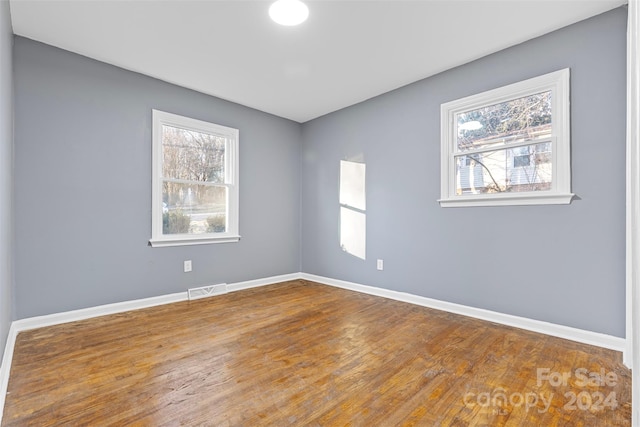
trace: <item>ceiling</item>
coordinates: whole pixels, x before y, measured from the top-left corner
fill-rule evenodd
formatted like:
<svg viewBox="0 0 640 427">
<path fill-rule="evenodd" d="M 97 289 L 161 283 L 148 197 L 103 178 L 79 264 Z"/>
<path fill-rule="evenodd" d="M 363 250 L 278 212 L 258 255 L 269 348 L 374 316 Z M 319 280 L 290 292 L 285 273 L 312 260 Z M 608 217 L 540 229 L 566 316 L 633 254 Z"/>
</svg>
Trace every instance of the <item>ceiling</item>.
<svg viewBox="0 0 640 427">
<path fill-rule="evenodd" d="M 304 122 L 362 101 L 562 27 L 625 4 L 625 0 L 364 0 L 308 0 L 310 18 L 299 27 L 284 27 L 271 22 L 268 16 L 270 1 L 224 0 L 10 0 L 13 33 L 172 83 L 299 122 Z"/>
</svg>

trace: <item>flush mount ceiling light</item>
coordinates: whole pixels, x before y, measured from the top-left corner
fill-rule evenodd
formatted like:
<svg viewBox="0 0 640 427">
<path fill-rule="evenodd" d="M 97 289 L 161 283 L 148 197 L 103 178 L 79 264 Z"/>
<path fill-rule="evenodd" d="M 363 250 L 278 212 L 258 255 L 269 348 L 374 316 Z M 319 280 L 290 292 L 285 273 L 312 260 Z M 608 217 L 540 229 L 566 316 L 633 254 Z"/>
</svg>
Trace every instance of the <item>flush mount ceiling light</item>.
<svg viewBox="0 0 640 427">
<path fill-rule="evenodd" d="M 269 9 L 269 15 L 273 21 L 281 25 L 288 26 L 293 26 L 298 25 L 305 21 L 309 14 L 308 7 L 302 2 L 298 0 L 278 0 L 271 5 Z"/>
</svg>

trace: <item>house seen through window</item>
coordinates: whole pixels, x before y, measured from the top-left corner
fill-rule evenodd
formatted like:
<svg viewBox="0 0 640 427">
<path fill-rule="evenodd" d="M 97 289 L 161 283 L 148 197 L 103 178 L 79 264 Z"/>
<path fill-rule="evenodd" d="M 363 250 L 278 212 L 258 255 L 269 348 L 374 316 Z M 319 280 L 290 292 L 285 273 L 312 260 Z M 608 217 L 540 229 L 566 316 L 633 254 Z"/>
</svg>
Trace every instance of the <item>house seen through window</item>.
<svg viewBox="0 0 640 427">
<path fill-rule="evenodd" d="M 440 201 L 442 206 L 566 203 L 571 201 L 569 159 L 569 70 L 564 70 L 444 104 L 442 108 L 442 197 Z"/>
</svg>

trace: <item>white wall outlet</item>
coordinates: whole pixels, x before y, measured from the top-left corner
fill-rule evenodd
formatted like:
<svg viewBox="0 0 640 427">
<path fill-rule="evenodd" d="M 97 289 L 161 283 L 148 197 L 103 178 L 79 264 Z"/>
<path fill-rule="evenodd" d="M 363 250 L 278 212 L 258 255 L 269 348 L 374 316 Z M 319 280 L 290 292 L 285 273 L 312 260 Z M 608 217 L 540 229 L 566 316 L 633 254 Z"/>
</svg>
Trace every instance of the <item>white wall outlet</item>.
<svg viewBox="0 0 640 427">
<path fill-rule="evenodd" d="M 377 270 L 378 270 L 382 271 L 384 268 L 384 263 L 382 259 L 378 259 L 377 262 Z"/>
<path fill-rule="evenodd" d="M 184 272 L 191 272 L 192 270 L 192 261 L 190 260 L 185 260 L 184 263 Z"/>
</svg>

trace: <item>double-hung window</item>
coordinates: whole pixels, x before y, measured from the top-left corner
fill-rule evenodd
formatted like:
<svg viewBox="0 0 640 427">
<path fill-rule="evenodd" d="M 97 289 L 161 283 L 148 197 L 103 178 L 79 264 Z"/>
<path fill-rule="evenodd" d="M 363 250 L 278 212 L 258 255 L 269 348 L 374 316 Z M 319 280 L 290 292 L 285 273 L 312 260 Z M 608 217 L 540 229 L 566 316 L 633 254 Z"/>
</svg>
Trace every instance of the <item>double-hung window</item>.
<svg viewBox="0 0 640 427">
<path fill-rule="evenodd" d="M 150 243 L 155 247 L 230 242 L 239 241 L 238 210 L 239 206 L 238 177 L 238 146 L 239 130 L 161 111 L 153 110 L 152 197 L 152 236 Z"/>
<path fill-rule="evenodd" d="M 569 204 L 573 195 L 570 188 L 570 143 L 569 68 L 443 104 L 441 110 L 441 197 L 439 201 L 442 207 L 548 204 Z"/>
</svg>

